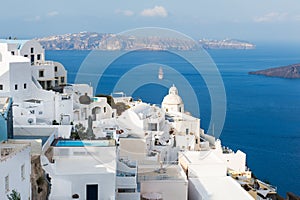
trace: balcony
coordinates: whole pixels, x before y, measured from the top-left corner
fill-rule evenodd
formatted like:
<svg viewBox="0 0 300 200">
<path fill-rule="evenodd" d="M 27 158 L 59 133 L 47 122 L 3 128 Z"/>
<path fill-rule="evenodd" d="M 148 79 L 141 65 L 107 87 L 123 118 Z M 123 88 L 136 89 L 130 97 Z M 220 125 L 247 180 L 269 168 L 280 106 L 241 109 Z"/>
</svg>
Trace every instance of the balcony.
<svg viewBox="0 0 300 200">
<path fill-rule="evenodd" d="M 135 192 L 133 193 L 116 193 L 116 199 L 119 200 L 140 200 L 140 194 L 139 192 Z"/>
<path fill-rule="evenodd" d="M 130 188 L 137 188 L 137 180 L 136 176 L 127 176 L 123 174 L 117 173 L 116 179 L 117 187 L 118 188 L 125 188 L 123 187 Z"/>
</svg>

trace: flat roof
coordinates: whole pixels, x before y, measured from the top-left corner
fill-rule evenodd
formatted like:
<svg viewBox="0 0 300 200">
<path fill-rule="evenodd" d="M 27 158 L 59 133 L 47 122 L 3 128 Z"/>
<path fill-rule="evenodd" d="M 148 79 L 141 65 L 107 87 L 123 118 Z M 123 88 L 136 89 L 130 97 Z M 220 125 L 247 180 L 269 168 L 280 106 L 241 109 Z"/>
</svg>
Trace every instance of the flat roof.
<svg viewBox="0 0 300 200">
<path fill-rule="evenodd" d="M 155 180 L 186 180 L 186 176 L 183 171 L 181 167 L 179 165 L 173 164 L 169 165 L 165 165 L 161 168 L 159 164 L 155 165 L 139 165 L 138 168 L 138 176 L 140 181 Z"/>
<path fill-rule="evenodd" d="M 87 155 L 85 156 L 65 157 L 57 159 L 56 157 L 55 161 L 55 165 L 54 168 L 55 174 L 60 175 L 67 175 L 75 174 L 79 175 L 90 174 L 99 174 L 116 173 L 116 163 L 115 158 L 112 157 L 110 160 L 105 159 L 105 160 L 96 156 L 91 155 Z"/>
<path fill-rule="evenodd" d="M 181 152 L 179 156 L 182 156 L 186 158 L 189 163 L 187 164 L 222 164 L 225 162 L 219 158 L 212 149 L 208 151 L 191 151 Z"/>
<path fill-rule="evenodd" d="M 17 144 L 13 142 L 5 141 L 7 142 L 4 142 L 0 143 L 0 162 L 7 159 L 21 151 L 25 149 L 30 147 L 30 143 L 27 143 L 25 142 L 22 144 L 19 143 Z"/>
<path fill-rule="evenodd" d="M 15 44 L 19 45 L 18 46 L 18 49 L 21 49 L 24 44 L 30 40 L 22 40 L 8 39 L 0 39 L 0 43 Z"/>
<path fill-rule="evenodd" d="M 224 176 L 226 177 L 210 177 L 194 178 L 190 178 L 189 180 L 194 186 L 197 191 L 200 195 L 205 197 L 211 200 L 229 199 L 232 200 L 254 200 L 254 198 L 249 194 L 234 180 L 230 177 L 228 176 Z"/>
</svg>

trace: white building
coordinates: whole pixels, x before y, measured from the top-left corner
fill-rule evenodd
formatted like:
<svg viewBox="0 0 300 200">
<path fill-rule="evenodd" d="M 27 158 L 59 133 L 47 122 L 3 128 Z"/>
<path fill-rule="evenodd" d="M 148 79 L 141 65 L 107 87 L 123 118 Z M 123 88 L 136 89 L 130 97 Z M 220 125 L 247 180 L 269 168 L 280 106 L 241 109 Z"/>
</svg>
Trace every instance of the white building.
<svg viewBox="0 0 300 200">
<path fill-rule="evenodd" d="M 152 161 L 160 163 L 160 161 L 165 162 L 175 161 L 177 158 L 177 153 L 179 149 L 175 144 L 175 138 L 170 132 L 172 128 L 169 122 L 165 118 L 165 112 L 160 108 L 154 105 L 147 104 L 142 102 L 133 102 L 130 108 L 124 112 L 117 118 L 117 122 L 122 129 L 127 131 L 130 136 L 129 138 L 120 138 L 120 156 L 128 157 L 131 159 L 141 161 L 146 160 L 150 162 Z"/>
<path fill-rule="evenodd" d="M 30 181 L 31 167 L 31 162 L 30 151 L 31 149 L 29 144 L 18 144 L 11 142 L 7 141 L 7 134 L 9 123 L 8 117 L 11 107 L 11 98 L 0 98 L 0 146 L 0 182 L 1 180 L 0 189 L 0 195 L 1 199 L 4 199 L 14 191 L 20 194 L 21 199 L 31 199 L 31 185 Z"/>
<path fill-rule="evenodd" d="M 222 159 L 218 153 L 213 150 L 207 151 L 191 151 L 181 152 L 179 156 L 179 161 L 182 166 L 187 173 L 188 177 L 189 185 L 189 199 L 210 200 L 219 200 L 223 199 L 240 200 L 253 200 L 253 197 L 244 190 L 237 181 L 236 181 L 231 177 L 227 175 L 227 163 Z"/>
<path fill-rule="evenodd" d="M 250 179 L 251 175 L 251 172 L 246 170 L 246 154 L 243 152 L 239 150 L 236 152 L 231 151 L 233 150 L 226 150 L 225 152 L 221 145 L 221 141 L 219 140 L 218 139 L 215 143 L 215 147 L 214 151 L 219 158 L 222 159 L 226 166 L 228 170 L 229 170 L 233 172 L 245 175 L 249 177 Z"/>
<path fill-rule="evenodd" d="M 22 199 L 31 199 L 31 184 L 30 180 L 31 168 L 30 145 L 26 144 L 13 144 L 9 142 L 0 142 L 0 149 L 1 153 L 0 158 L 0 178 L 1 182 L 0 187 L 0 196 L 2 200 L 14 190 L 19 193 Z"/>
<path fill-rule="evenodd" d="M 137 169 L 137 163 L 136 161 L 132 161 L 128 159 L 122 158 L 118 158 L 117 161 L 116 183 L 116 199 L 121 200 L 139 200 L 140 198 L 140 192 L 138 191 L 137 174 L 138 174 Z"/>
<path fill-rule="evenodd" d="M 145 165 L 141 164 L 138 168 L 138 179 L 140 186 L 141 199 L 146 200 L 156 199 L 171 200 L 178 199 L 182 200 L 186 200 L 188 195 L 188 184 L 186 176 L 184 172 L 180 166 L 175 164 L 162 166 L 158 165 L 151 165 L 147 164 Z"/>
<path fill-rule="evenodd" d="M 61 147 L 57 146 L 53 147 L 54 153 L 51 162 L 44 156 L 42 156 L 42 163 L 46 172 L 51 178 L 51 193 L 49 197 L 50 200 L 63 200 L 72 199 L 75 195 L 79 197 L 78 199 L 103 200 L 115 200 L 116 178 L 116 150 L 114 144 L 110 141 L 93 141 L 95 146 L 98 142 L 101 147 L 88 146 L 74 147 L 69 146 Z M 92 141 L 86 141 L 89 143 Z"/>
<path fill-rule="evenodd" d="M 74 117 L 74 121 L 82 121 L 87 120 L 89 116 L 91 116 L 93 121 L 100 121 L 106 119 L 110 119 L 116 117 L 116 111 L 113 109 L 111 107 L 107 102 L 107 98 L 105 97 L 91 97 L 84 95 L 79 97 L 79 101 L 84 98 L 85 99 L 89 99 L 88 102 L 79 102 L 79 104 L 78 105 L 76 101 L 75 107 L 73 113 Z"/>
<path fill-rule="evenodd" d="M 13 108 L 14 118 L 14 125 L 52 124 L 53 120 L 69 124 L 73 119 L 73 95 L 63 94 L 44 90 L 38 80 L 44 81 L 35 76 L 35 72 L 40 69 L 39 67 L 52 71 L 54 76 L 55 66 L 50 67 L 44 63 L 44 51 L 40 45 L 35 41 L 27 41 L 7 40 L 5 41 L 0 41 L 0 96 L 9 96 L 13 97 L 14 104 Z M 34 62 L 31 63 L 31 59 L 25 58 L 30 56 Z M 56 78 L 51 76 L 49 79 L 54 80 Z M 58 72 L 62 74 L 66 72 Z M 64 71 L 62 69 L 57 71 Z"/>
<path fill-rule="evenodd" d="M 167 126 L 165 118 L 165 112 L 157 106 L 148 104 L 141 102 L 134 102 L 131 106 L 131 108 L 123 112 L 121 116 L 120 115 L 118 119 L 119 123 L 124 124 L 125 127 L 127 127 L 132 130 L 132 134 L 136 134 L 138 136 L 145 137 L 144 133 L 149 132 L 157 132 L 166 130 Z"/>
<path fill-rule="evenodd" d="M 63 65 L 57 62 L 49 61 L 45 61 L 45 51 L 38 41 L 34 40 L 0 40 L 0 43 L 4 43 L 7 44 L 7 50 L 11 55 L 22 56 L 27 58 L 31 64 L 31 73 L 33 77 L 37 80 L 44 89 L 50 89 L 56 86 L 68 83 L 67 82 L 67 73 Z"/>
<path fill-rule="evenodd" d="M 176 142 L 176 146 L 180 148 L 180 150 L 200 150 L 200 135 L 204 135 L 204 130 L 200 128 L 200 119 L 192 116 L 184 112 L 184 104 L 181 97 L 179 96 L 177 88 L 173 85 L 169 90 L 169 94 L 164 97 L 162 104 L 162 108 L 166 113 L 165 117 L 169 122 L 170 126 L 172 127 L 172 131 L 175 136 Z"/>
<path fill-rule="evenodd" d="M 172 146 L 154 145 L 153 147 L 149 147 L 147 136 L 146 139 L 142 138 L 120 138 L 119 154 L 120 158 L 126 158 L 127 162 L 137 162 L 137 174 L 138 178 L 137 181 L 140 186 L 139 191 L 142 200 L 155 199 L 183 199 L 181 200 L 187 199 L 188 185 L 187 179 L 181 166 L 174 161 L 177 157 L 178 148 L 172 148 Z M 131 176 L 126 182 L 131 185 L 128 185 L 126 190 L 120 190 L 123 192 L 135 192 L 136 190 L 134 187 L 136 182 L 134 172 Z M 118 192 L 118 195 L 124 195 L 123 198 L 132 200 L 138 198 L 128 198 L 122 193 Z M 171 155 L 176 156 L 173 159 Z M 133 195 L 137 193 L 132 193 L 129 195 Z M 121 178 L 117 177 L 117 181 Z"/>
</svg>

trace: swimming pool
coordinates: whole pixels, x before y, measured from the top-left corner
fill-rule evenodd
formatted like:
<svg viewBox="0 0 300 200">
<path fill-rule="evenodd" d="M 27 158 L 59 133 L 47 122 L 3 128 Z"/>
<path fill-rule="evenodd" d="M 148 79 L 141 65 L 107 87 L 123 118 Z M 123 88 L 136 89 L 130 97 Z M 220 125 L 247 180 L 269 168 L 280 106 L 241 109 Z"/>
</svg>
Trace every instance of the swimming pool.
<svg viewBox="0 0 300 200">
<path fill-rule="evenodd" d="M 92 141 L 88 141 L 72 140 L 59 140 L 56 144 L 55 146 L 60 147 L 82 147 L 86 146 L 97 147 L 102 147 L 109 146 L 109 141 L 105 140 L 101 141 L 101 140 Z"/>
</svg>

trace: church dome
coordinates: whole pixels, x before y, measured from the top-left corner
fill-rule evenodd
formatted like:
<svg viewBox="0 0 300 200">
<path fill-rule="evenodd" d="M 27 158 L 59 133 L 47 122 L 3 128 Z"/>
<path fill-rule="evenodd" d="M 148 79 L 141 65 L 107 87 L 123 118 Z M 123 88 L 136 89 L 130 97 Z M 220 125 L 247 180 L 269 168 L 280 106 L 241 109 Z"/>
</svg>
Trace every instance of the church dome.
<svg viewBox="0 0 300 200">
<path fill-rule="evenodd" d="M 162 104 L 165 105 L 179 105 L 183 104 L 183 102 L 181 98 L 178 94 L 178 92 L 177 88 L 173 85 L 169 90 L 169 94 L 164 97 Z"/>
</svg>

